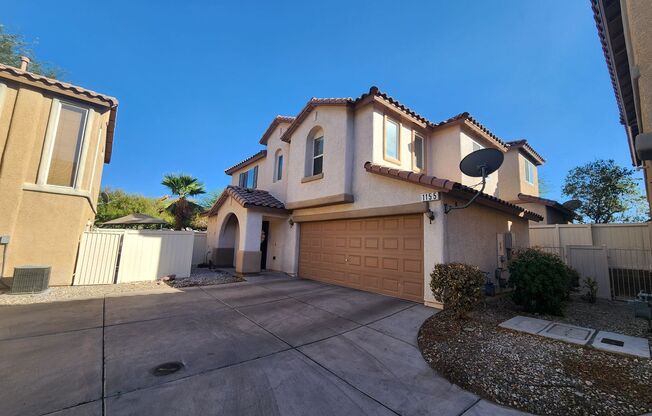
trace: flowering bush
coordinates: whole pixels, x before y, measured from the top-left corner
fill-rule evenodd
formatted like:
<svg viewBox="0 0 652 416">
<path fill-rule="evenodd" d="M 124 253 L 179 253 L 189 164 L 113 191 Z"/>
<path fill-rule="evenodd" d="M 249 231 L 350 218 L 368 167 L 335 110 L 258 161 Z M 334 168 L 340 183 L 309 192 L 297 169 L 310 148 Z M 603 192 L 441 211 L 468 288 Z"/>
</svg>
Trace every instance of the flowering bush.
<svg viewBox="0 0 652 416">
<path fill-rule="evenodd" d="M 482 293 L 481 288 L 484 282 L 484 276 L 478 267 L 460 263 L 450 263 L 448 264 L 437 264 L 431 274 L 431 289 L 436 299 L 444 304 L 445 308 L 453 311 L 457 318 L 463 318 L 482 299 Z"/>
</svg>

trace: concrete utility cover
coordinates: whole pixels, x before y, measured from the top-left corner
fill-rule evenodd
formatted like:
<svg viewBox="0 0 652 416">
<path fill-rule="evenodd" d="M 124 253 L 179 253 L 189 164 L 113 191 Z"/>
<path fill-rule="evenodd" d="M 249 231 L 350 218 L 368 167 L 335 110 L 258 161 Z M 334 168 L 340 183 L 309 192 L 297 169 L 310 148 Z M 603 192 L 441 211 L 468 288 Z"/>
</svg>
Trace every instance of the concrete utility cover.
<svg viewBox="0 0 652 416">
<path fill-rule="evenodd" d="M 586 345 L 596 330 L 559 323 L 554 323 L 538 334 L 546 337 L 560 340 L 571 343 L 582 345 Z"/>
<path fill-rule="evenodd" d="M 606 351 L 632 355 L 644 358 L 650 359 L 650 350 L 648 340 L 644 338 L 628 336 L 616 333 L 604 331 L 599 331 L 592 345 L 595 349 Z"/>
<path fill-rule="evenodd" d="M 552 323 L 546 320 L 539 319 L 522 316 L 516 316 L 498 325 L 504 328 L 528 333 L 533 334 L 537 334 Z"/>
</svg>

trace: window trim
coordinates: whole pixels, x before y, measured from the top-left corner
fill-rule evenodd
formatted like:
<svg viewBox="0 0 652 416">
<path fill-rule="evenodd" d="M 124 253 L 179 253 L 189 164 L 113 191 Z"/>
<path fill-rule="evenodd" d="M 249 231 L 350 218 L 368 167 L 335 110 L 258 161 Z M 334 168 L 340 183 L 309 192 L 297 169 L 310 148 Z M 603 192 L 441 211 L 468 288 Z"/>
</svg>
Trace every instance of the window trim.
<svg viewBox="0 0 652 416">
<path fill-rule="evenodd" d="M 43 186 L 68 189 L 82 190 L 82 186 L 89 143 L 91 139 L 92 128 L 95 116 L 95 111 L 91 107 L 80 105 L 74 102 L 53 98 L 51 106 L 43 149 L 36 183 Z M 53 153 L 56 140 L 56 135 L 60 119 L 61 109 L 63 105 L 67 105 L 85 110 L 86 112 L 83 128 L 81 147 L 77 161 L 77 169 L 74 176 L 73 186 L 68 186 L 56 185 L 47 183 Z"/>
<path fill-rule="evenodd" d="M 530 185 L 534 185 L 534 167 L 535 169 L 534 163 L 533 163 L 525 157 L 523 157 L 524 161 L 525 173 L 524 178 L 526 182 Z M 531 167 L 531 177 L 529 180 L 528 178 L 530 170 Z"/>
<path fill-rule="evenodd" d="M 426 160 L 427 160 L 426 155 L 425 135 L 413 129 L 412 132 L 412 170 L 418 172 L 425 172 L 427 167 Z M 417 167 L 416 150 L 416 143 L 417 135 L 421 140 L 421 148 L 422 164 L 422 168 Z"/>
<path fill-rule="evenodd" d="M 395 120 L 391 118 L 386 114 L 384 114 L 383 131 L 383 158 L 384 160 L 394 164 L 401 165 L 401 134 L 402 126 L 401 122 Z M 388 122 L 394 123 L 397 127 L 397 153 L 398 159 L 392 157 L 387 154 L 387 126 Z"/>
<path fill-rule="evenodd" d="M 325 151 L 324 146 L 325 142 L 324 135 L 320 135 L 322 136 L 316 137 L 312 140 L 312 152 L 311 176 L 315 176 L 323 174 L 324 168 L 324 155 Z M 315 143 L 319 140 L 321 140 L 322 144 L 321 154 L 315 156 Z M 317 158 L 321 158 L 322 162 L 321 168 L 321 172 L 315 172 L 315 162 Z"/>
</svg>

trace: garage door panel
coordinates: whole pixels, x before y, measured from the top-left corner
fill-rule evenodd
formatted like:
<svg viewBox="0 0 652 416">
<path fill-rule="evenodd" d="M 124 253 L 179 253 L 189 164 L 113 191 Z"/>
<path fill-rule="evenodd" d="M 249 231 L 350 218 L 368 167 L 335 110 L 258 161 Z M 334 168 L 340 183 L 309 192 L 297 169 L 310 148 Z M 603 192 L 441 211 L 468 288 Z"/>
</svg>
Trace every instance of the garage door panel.
<svg viewBox="0 0 652 416">
<path fill-rule="evenodd" d="M 421 214 L 404 216 L 380 217 L 365 219 L 341 220 L 301 224 L 300 246 L 299 274 L 303 277 L 417 301 L 423 301 L 423 223 Z"/>
</svg>

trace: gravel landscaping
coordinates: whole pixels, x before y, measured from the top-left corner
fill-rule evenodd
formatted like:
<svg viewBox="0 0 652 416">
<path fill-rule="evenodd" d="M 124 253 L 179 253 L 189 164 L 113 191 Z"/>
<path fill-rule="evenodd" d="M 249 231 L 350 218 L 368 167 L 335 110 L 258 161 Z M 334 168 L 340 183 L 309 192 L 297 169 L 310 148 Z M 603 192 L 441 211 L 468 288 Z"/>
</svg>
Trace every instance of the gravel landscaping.
<svg viewBox="0 0 652 416">
<path fill-rule="evenodd" d="M 4 286 L 0 287 L 0 305 L 16 305 L 25 304 L 44 303 L 96 298 L 102 298 L 106 296 L 112 296 L 147 291 L 175 291 L 161 281 L 147 281 L 145 282 L 126 283 L 109 285 L 67 286 L 50 287 L 45 293 L 35 294 L 15 295 L 9 294 L 9 289 Z"/>
<path fill-rule="evenodd" d="M 183 278 L 177 278 L 167 281 L 169 285 L 175 288 L 191 287 L 196 286 L 205 286 L 239 282 L 246 281 L 242 278 L 234 275 L 228 272 L 217 269 L 201 268 L 193 268 L 189 277 Z"/>
<path fill-rule="evenodd" d="M 457 321 L 446 310 L 428 319 L 421 328 L 418 340 L 424 359 L 438 372 L 463 388 L 497 403 L 537 414 L 562 415 L 638 415 L 652 411 L 652 361 L 599 351 L 537 336 L 498 328 L 498 324 L 517 315 L 523 315 L 508 298 L 499 298 L 480 306 L 470 314 L 468 320 Z M 574 298 L 565 309 L 566 317 L 536 316 L 542 318 L 635 336 L 650 336 L 645 333 L 647 322 L 633 319 L 631 308 L 624 304 L 601 302 L 592 305 Z"/>
</svg>

